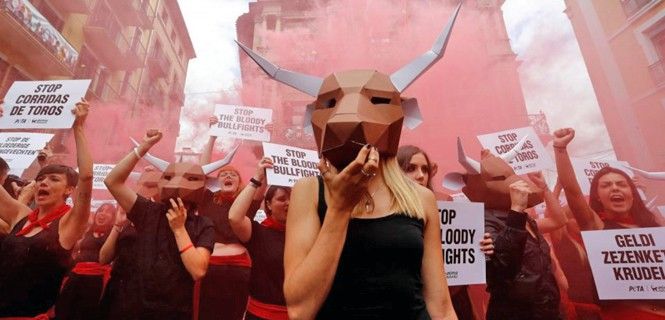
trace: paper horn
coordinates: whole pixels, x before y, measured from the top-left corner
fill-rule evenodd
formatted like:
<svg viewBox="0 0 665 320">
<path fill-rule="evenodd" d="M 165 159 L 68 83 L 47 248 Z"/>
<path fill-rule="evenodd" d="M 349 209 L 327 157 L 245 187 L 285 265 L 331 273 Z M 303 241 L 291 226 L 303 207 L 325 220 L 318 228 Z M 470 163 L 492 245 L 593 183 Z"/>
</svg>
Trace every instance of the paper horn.
<svg viewBox="0 0 665 320">
<path fill-rule="evenodd" d="M 499 155 L 500 158 L 507 162 L 509 162 L 513 160 L 517 155 L 522 148 L 524 144 L 527 140 L 528 135 L 522 138 L 511 150 L 503 154 Z"/>
<path fill-rule="evenodd" d="M 233 147 L 233 148 L 224 158 L 211 163 L 207 164 L 203 166 L 202 167 L 204 174 L 207 175 L 212 172 L 230 163 L 239 147 L 239 145 L 237 145 Z"/>
<path fill-rule="evenodd" d="M 154 156 L 149 153 L 146 153 L 143 158 L 162 172 L 165 171 L 169 164 L 170 163 L 166 161 Z M 136 147 L 138 147 L 139 143 L 134 139 L 130 137 L 131 140 Z"/>
<path fill-rule="evenodd" d="M 646 171 L 636 168 L 629 166 L 625 167 L 629 168 L 634 171 L 641 176 L 649 179 L 656 180 L 665 180 L 665 172 L 652 172 Z"/>
<path fill-rule="evenodd" d="M 467 156 L 464 151 L 461 140 L 458 136 L 457 140 L 458 154 L 458 160 L 461 165 L 466 169 L 468 173 L 475 174 L 479 174 L 481 171 L 481 166 L 479 162 Z"/>
</svg>

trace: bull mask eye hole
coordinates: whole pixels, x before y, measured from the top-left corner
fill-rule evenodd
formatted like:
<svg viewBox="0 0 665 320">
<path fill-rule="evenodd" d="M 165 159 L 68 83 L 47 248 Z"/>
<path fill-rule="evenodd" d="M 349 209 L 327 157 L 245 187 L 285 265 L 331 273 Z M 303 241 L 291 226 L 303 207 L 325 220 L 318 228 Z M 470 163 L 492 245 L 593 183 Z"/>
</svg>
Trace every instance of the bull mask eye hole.
<svg viewBox="0 0 665 320">
<path fill-rule="evenodd" d="M 372 97 L 370 100 L 372 104 L 376 105 L 381 104 L 390 104 L 391 100 L 390 98 L 378 97 Z"/>
<path fill-rule="evenodd" d="M 334 108 L 336 105 L 336 99 L 334 98 L 332 98 L 328 100 L 324 103 L 324 106 L 327 108 Z"/>
<path fill-rule="evenodd" d="M 173 177 L 169 175 L 165 175 L 164 178 L 165 180 L 170 181 L 172 178 Z"/>
<path fill-rule="evenodd" d="M 493 177 L 492 178 L 491 180 L 494 181 L 502 181 L 506 180 L 506 177 L 502 175 Z"/>
<path fill-rule="evenodd" d="M 196 177 L 188 177 L 188 181 L 198 181 L 200 180 Z"/>
</svg>

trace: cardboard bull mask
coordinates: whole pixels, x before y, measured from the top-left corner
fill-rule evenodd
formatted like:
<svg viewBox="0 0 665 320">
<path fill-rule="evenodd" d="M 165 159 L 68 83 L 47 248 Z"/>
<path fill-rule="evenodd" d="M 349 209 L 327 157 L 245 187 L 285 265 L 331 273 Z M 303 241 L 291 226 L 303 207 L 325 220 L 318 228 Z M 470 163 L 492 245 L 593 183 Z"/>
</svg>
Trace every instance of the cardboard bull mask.
<svg viewBox="0 0 665 320">
<path fill-rule="evenodd" d="M 337 168 L 343 168 L 355 158 L 359 150 L 366 144 L 373 144 L 383 156 L 394 156 L 397 152 L 402 124 L 413 130 L 421 121 L 416 100 L 401 97 L 401 93 L 421 75 L 443 56 L 454 23 L 462 3 L 455 8 L 453 15 L 431 49 L 391 75 L 387 75 L 373 70 L 354 70 L 334 73 L 323 79 L 282 69 L 240 43 L 237 44 L 272 78 L 318 99 L 307 107 L 306 119 L 311 120 L 312 129 L 317 145 L 319 154 L 325 157 Z"/>
<path fill-rule="evenodd" d="M 171 198 L 175 199 L 179 197 L 186 203 L 201 204 L 206 186 L 218 180 L 206 175 L 230 163 L 238 147 L 237 145 L 232 151 L 227 154 L 224 158 L 212 163 L 203 166 L 192 163 L 169 163 L 148 153 L 145 154 L 144 158 L 161 172 L 160 177 L 157 183 L 159 201 L 168 204 Z M 132 139 L 133 143 L 138 146 L 138 143 Z"/>
<path fill-rule="evenodd" d="M 515 173 L 511 166 L 507 163 L 513 159 L 526 141 L 526 136 L 519 143 L 514 146 L 512 150 L 499 156 L 495 156 L 487 149 L 482 150 L 481 155 L 481 161 L 478 162 L 466 156 L 460 139 L 457 140 L 458 148 L 458 161 L 466 170 L 466 174 L 458 173 L 450 173 L 445 176 L 444 181 L 444 186 L 449 189 L 458 191 L 461 187 L 463 193 L 473 202 L 485 202 L 485 209 L 495 209 L 506 210 L 510 209 L 511 205 L 510 193 L 509 188 L 510 184 L 519 180 L 523 180 L 528 183 L 531 190 L 529 194 L 527 207 L 533 207 L 543 201 L 543 191 L 534 185 L 530 180 L 522 178 Z"/>
</svg>

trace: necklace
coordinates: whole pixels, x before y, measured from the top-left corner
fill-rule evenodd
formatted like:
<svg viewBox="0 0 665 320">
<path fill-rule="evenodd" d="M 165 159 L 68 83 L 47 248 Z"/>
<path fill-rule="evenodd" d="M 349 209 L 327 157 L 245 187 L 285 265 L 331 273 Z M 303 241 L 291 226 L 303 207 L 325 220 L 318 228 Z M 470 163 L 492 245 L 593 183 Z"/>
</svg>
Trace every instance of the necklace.
<svg viewBox="0 0 665 320">
<path fill-rule="evenodd" d="M 366 213 L 370 213 L 374 209 L 373 198 L 379 189 L 377 187 L 377 190 L 376 190 L 370 194 L 369 195 L 365 202 L 365 211 Z"/>
</svg>

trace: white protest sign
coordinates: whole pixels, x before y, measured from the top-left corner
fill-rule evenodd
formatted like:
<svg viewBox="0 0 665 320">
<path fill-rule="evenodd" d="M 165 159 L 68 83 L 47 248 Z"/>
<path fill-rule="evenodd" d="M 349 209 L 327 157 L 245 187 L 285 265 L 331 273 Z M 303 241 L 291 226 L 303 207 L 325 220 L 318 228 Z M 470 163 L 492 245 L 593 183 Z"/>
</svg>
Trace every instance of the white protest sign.
<svg viewBox="0 0 665 320">
<path fill-rule="evenodd" d="M 273 162 L 273 169 L 266 169 L 268 184 L 273 185 L 286 186 L 290 187 L 294 185 L 297 180 L 303 177 L 313 176 L 318 175 L 319 171 L 317 166 L 319 161 L 317 151 L 282 145 L 264 142 L 263 145 L 264 156 L 272 158 Z"/>
<path fill-rule="evenodd" d="M 517 155 L 510 163 L 517 175 L 553 168 L 554 163 L 550 156 L 546 151 L 543 145 L 535 131 L 532 127 L 525 127 L 523 128 L 514 129 L 483 135 L 479 135 L 478 138 L 483 147 L 490 150 L 495 155 L 500 155 L 510 151 L 523 137 L 528 136 L 527 140 Z"/>
<path fill-rule="evenodd" d="M 591 231 L 583 231 L 582 235 L 598 292 L 599 298 L 603 300 L 630 299 L 665 299 L 665 226 L 655 228 L 644 228 Z"/>
<path fill-rule="evenodd" d="M 40 150 L 44 148 L 48 142 L 52 139 L 53 134 L 41 133 L 15 132 L 2 132 L 0 135 L 0 155 L 8 164 L 10 168 L 19 168 L 24 169 L 29 167 L 36 158 Z"/>
<path fill-rule="evenodd" d="M 107 189 L 104 183 L 104 180 L 108 174 L 115 166 L 115 164 L 93 164 L 93 189 L 102 190 L 107 190 Z"/>
<path fill-rule="evenodd" d="M 71 128 L 75 118 L 71 111 L 74 107 L 85 95 L 90 84 L 91 80 L 56 80 L 52 81 L 15 81 L 10 88 L 4 99 L 5 108 L 3 117 L 0 117 L 0 129 L 16 128 L 45 129 L 64 129 Z"/>
<path fill-rule="evenodd" d="M 484 231 L 484 203 L 437 201 L 442 232 L 441 241 L 448 285 L 455 285 L 482 284 L 486 282 L 486 275 L 485 256 L 480 250 L 479 242 L 483 239 Z"/>
<path fill-rule="evenodd" d="M 624 166 L 629 164 L 624 161 L 600 160 L 593 160 L 577 158 L 571 158 L 571 162 L 573 166 L 580 187 L 584 195 L 589 195 L 590 188 L 592 179 L 599 170 L 605 167 L 610 167 L 625 171 L 631 178 L 634 175 L 632 171 Z"/>
<path fill-rule="evenodd" d="M 270 141 L 270 132 L 266 129 L 265 125 L 272 122 L 272 109 L 260 108 L 232 105 L 216 105 L 214 113 L 219 122 L 211 127 L 210 131 L 210 135 L 228 138 L 261 141 Z"/>
</svg>

